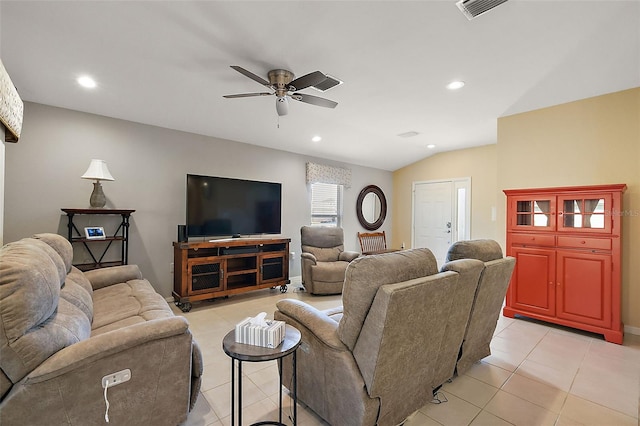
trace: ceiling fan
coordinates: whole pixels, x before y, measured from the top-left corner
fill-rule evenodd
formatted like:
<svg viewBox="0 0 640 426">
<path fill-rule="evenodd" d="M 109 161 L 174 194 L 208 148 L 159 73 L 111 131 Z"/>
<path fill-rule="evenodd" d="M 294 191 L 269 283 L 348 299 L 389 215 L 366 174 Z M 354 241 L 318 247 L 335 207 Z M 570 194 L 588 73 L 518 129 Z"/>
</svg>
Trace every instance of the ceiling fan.
<svg viewBox="0 0 640 426">
<path fill-rule="evenodd" d="M 333 108 L 337 107 L 337 102 L 311 95 L 300 93 L 297 91 L 319 84 L 328 77 L 320 71 L 316 71 L 294 79 L 294 74 L 290 71 L 282 69 L 275 69 L 268 72 L 268 81 L 257 75 L 239 66 L 231 66 L 231 68 L 251 79 L 274 91 L 272 92 L 264 92 L 224 95 L 223 98 L 235 98 L 276 95 L 276 110 L 279 116 L 287 115 L 288 111 L 288 100 L 289 98 L 302 102 L 322 107 Z"/>
</svg>

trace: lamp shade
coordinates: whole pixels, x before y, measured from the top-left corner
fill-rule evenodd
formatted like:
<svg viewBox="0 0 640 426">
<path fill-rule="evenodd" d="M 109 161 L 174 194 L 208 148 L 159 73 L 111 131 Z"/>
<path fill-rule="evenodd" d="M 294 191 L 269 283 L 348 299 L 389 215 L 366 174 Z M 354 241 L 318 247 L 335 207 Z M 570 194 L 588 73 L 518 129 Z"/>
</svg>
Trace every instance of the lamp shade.
<svg viewBox="0 0 640 426">
<path fill-rule="evenodd" d="M 115 180 L 108 170 L 106 162 L 102 160 L 96 159 L 92 159 L 89 166 L 87 171 L 80 177 L 84 179 L 101 180 L 113 181 Z"/>
</svg>

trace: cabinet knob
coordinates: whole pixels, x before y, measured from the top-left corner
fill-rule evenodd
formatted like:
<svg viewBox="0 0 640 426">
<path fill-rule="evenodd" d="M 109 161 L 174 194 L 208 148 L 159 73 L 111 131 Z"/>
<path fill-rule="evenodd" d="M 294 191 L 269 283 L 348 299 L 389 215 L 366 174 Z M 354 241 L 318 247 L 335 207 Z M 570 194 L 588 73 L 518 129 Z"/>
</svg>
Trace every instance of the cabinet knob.
<svg viewBox="0 0 640 426">
<path fill-rule="evenodd" d="M 583 240 L 579 243 L 583 244 L 586 244 L 586 241 Z"/>
</svg>

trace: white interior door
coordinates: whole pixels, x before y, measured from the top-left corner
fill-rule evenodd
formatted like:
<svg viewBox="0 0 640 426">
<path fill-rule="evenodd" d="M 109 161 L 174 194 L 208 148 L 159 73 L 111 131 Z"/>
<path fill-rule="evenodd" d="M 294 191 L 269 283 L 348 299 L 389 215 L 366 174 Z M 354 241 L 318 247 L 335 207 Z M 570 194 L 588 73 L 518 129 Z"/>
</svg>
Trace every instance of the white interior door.
<svg viewBox="0 0 640 426">
<path fill-rule="evenodd" d="M 414 183 L 413 198 L 413 228 L 412 247 L 416 248 L 423 247 L 429 248 L 435 255 L 439 266 L 443 265 L 448 249 L 453 242 L 462 239 L 469 239 L 470 235 L 469 223 L 470 213 L 470 178 L 433 182 L 422 182 Z"/>
</svg>

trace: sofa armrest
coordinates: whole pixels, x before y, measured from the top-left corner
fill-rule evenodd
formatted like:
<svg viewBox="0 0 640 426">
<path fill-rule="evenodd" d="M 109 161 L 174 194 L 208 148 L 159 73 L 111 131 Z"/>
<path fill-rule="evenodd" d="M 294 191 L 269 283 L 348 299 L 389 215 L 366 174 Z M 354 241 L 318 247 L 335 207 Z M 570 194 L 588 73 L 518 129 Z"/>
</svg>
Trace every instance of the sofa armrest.
<svg viewBox="0 0 640 426">
<path fill-rule="evenodd" d="M 142 279 L 142 273 L 137 265 L 124 265 L 118 266 L 97 269 L 84 272 L 85 277 L 89 280 L 94 290 L 115 284 L 137 279 Z"/>
<path fill-rule="evenodd" d="M 276 306 L 281 313 L 297 321 L 305 327 L 322 342 L 333 349 L 348 351 L 348 349 L 340 339 L 337 334 L 338 323 L 323 312 L 301 301 L 293 299 L 284 299 L 277 302 Z"/>
<path fill-rule="evenodd" d="M 66 347 L 50 357 L 27 376 L 27 382 L 36 383 L 49 380 L 81 367 L 148 342 L 188 333 L 188 322 L 184 317 L 176 316 L 148 321 L 98 335 Z"/>
<path fill-rule="evenodd" d="M 344 261 L 350 262 L 352 261 L 360 256 L 360 252 L 350 251 L 342 251 L 339 256 L 339 260 Z"/>
</svg>

